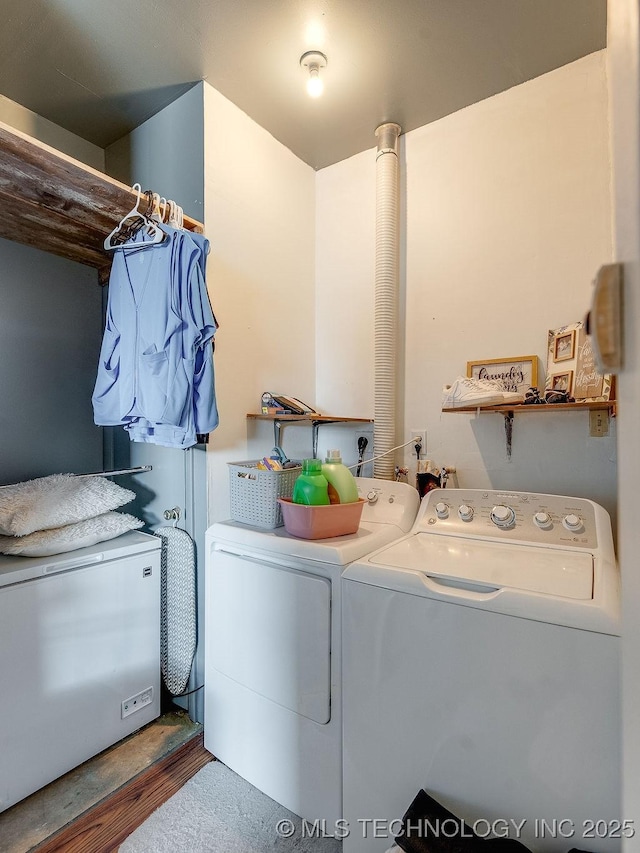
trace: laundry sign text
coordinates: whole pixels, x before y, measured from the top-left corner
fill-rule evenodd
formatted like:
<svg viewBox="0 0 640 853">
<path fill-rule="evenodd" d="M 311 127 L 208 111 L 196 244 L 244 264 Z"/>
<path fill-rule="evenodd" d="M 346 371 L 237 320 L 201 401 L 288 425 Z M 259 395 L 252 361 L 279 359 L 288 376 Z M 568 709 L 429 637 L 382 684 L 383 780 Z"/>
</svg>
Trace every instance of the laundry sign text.
<svg viewBox="0 0 640 853">
<path fill-rule="evenodd" d="M 502 383 L 503 390 L 524 395 L 528 388 L 537 386 L 538 372 L 538 357 L 533 355 L 508 358 L 487 359 L 480 361 L 467 361 L 467 377 L 483 380 L 496 380 Z"/>
</svg>

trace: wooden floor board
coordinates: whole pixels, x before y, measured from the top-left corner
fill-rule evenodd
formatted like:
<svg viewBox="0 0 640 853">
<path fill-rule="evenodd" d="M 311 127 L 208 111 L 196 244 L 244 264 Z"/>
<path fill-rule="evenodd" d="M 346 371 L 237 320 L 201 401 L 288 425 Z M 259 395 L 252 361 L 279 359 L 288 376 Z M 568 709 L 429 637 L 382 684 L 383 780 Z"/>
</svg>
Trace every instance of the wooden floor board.
<svg viewBox="0 0 640 853">
<path fill-rule="evenodd" d="M 82 853 L 92 849 L 105 853 L 118 847 L 104 827 L 113 821 L 119 833 L 130 834 L 149 813 L 170 796 L 192 775 L 212 758 L 203 748 L 202 725 L 191 720 L 183 709 L 173 708 L 142 728 L 55 780 L 0 814 L 0 853 L 29 853 L 52 850 L 78 850 L 77 836 L 83 835 Z M 125 820 L 118 812 L 118 798 L 130 798 Z"/>
<path fill-rule="evenodd" d="M 200 769 L 214 759 L 203 745 L 203 734 L 201 732 L 152 765 L 119 789 L 48 839 L 32 849 L 33 853 L 110 853 L 118 850 L 119 845 L 154 811 L 174 794 Z"/>
</svg>

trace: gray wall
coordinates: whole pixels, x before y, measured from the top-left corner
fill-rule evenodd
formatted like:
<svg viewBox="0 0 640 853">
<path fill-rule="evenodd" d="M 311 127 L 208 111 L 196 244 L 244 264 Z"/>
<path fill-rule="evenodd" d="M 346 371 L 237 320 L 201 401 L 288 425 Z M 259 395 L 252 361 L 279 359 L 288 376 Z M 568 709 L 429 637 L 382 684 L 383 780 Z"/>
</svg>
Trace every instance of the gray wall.
<svg viewBox="0 0 640 853">
<path fill-rule="evenodd" d="M 184 213 L 202 222 L 204 206 L 204 132 L 203 83 L 197 83 L 193 88 L 137 128 L 130 134 L 108 147 L 105 152 L 106 173 L 127 184 L 140 183 L 143 190 L 150 189 L 167 198 L 171 198 L 184 208 Z"/>
<path fill-rule="evenodd" d="M 181 205 L 185 213 L 202 222 L 204 207 L 204 118 L 203 85 L 199 83 L 171 104 L 106 150 L 106 168 L 108 174 L 128 184 L 138 183 Z M 198 570 L 198 606 L 199 642 L 188 690 L 194 690 L 203 683 L 204 535 L 207 523 L 206 454 L 203 446 L 184 451 L 147 444 L 130 443 L 123 430 L 116 428 L 112 432 L 114 465 L 118 467 L 152 465 L 152 472 L 136 475 L 131 482 L 123 481 L 123 485 L 130 485 L 138 496 L 135 509 L 151 531 L 165 523 L 162 514 L 164 509 L 180 506 L 182 514 L 180 526 L 190 534 L 196 543 Z M 188 702 L 189 712 L 194 719 L 203 720 L 202 690 L 194 693 Z M 178 700 L 182 704 L 187 705 L 187 700 Z"/>
<path fill-rule="evenodd" d="M 0 94 L 0 120 L 12 127 L 100 171 L 104 171 L 105 154 L 103 149 L 72 133 Z"/>
<path fill-rule="evenodd" d="M 91 400 L 101 338 L 102 314 L 102 289 L 92 268 L 13 242 L 0 239 L 0 482 L 6 484 L 58 472 L 84 473 L 103 469 L 102 429 L 93 424 Z"/>
</svg>

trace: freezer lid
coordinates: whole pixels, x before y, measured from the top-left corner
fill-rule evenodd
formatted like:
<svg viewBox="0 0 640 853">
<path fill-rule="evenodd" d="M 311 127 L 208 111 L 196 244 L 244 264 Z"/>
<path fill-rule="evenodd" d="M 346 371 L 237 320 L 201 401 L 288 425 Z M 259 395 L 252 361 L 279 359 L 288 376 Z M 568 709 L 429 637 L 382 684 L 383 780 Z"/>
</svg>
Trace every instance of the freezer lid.
<svg viewBox="0 0 640 853">
<path fill-rule="evenodd" d="M 589 553 L 558 549 L 490 542 L 443 535 L 436 536 L 419 532 L 377 553 L 369 559 L 370 564 L 422 572 L 427 575 L 452 581 L 461 581 L 497 589 L 504 588 L 584 601 L 593 599 L 593 556 Z M 402 579 L 400 575 L 393 582 L 393 588 L 401 589 Z"/>
<path fill-rule="evenodd" d="M 35 578 L 67 571 L 159 549 L 162 543 L 158 537 L 136 531 L 130 531 L 113 539 L 101 542 L 91 546 L 51 556 L 31 557 L 0 555 L 0 587 L 31 580 Z"/>
</svg>

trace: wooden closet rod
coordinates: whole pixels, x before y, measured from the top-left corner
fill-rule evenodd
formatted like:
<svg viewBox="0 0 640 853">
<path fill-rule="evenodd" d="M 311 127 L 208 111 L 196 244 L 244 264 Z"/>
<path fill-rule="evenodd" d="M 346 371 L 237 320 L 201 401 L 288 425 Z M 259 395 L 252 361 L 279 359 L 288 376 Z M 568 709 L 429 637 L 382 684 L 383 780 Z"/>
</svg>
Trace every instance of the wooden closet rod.
<svg viewBox="0 0 640 853">
<path fill-rule="evenodd" d="M 98 268 L 102 283 L 107 280 L 111 260 L 103 248 L 104 238 L 135 205 L 137 194 L 132 188 L 19 131 L 0 121 L 0 237 L 26 244 Z M 184 228 L 203 232 L 203 223 L 185 215 Z"/>
</svg>

